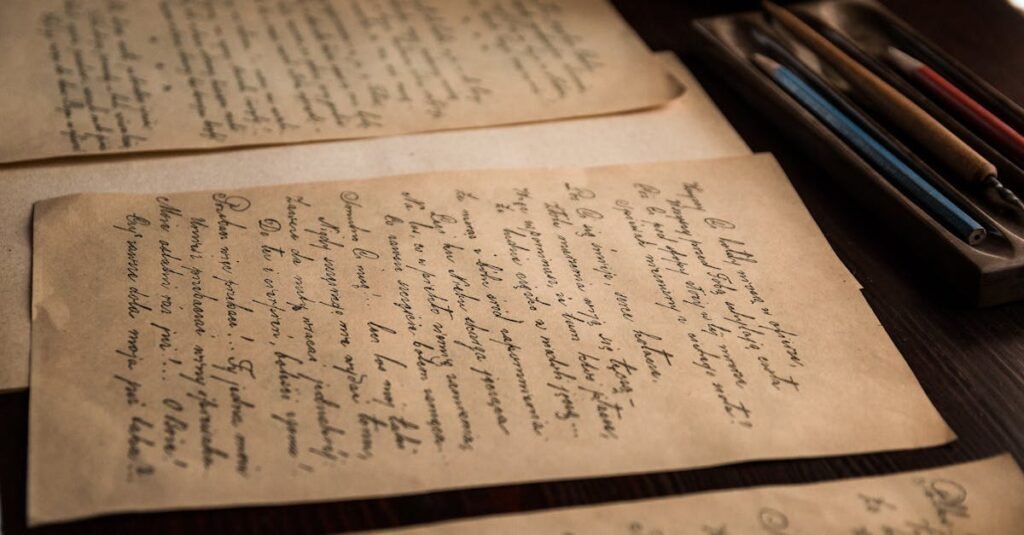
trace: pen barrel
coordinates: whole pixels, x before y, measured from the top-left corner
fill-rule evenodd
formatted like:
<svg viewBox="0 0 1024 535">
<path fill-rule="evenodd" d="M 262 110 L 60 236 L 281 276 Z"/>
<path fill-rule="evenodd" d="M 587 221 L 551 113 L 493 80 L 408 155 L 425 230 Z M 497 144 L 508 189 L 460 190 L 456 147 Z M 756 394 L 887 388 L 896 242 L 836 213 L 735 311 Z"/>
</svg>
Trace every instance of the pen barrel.
<svg viewBox="0 0 1024 535">
<path fill-rule="evenodd" d="M 929 67 L 923 65 L 911 73 L 912 77 L 930 93 L 951 108 L 981 131 L 985 132 L 995 141 L 1018 159 L 1024 160 L 1024 137 L 1014 129 L 943 77 Z"/>
<path fill-rule="evenodd" d="M 773 16 L 841 74 L 867 102 L 889 120 L 896 124 L 918 143 L 928 149 L 934 157 L 956 174 L 971 183 L 979 183 L 988 177 L 998 175 L 995 166 L 988 161 L 919 106 L 868 69 L 856 61 L 794 14 L 778 6 L 766 5 Z"/>
<path fill-rule="evenodd" d="M 784 67 L 779 66 L 769 70 L 769 75 L 789 93 L 834 131 L 868 161 L 877 168 L 906 195 L 952 232 L 971 245 L 976 245 L 985 238 L 987 233 L 982 225 L 926 180 L 911 169 L 896 156 L 874 139 L 793 73 Z"/>
</svg>

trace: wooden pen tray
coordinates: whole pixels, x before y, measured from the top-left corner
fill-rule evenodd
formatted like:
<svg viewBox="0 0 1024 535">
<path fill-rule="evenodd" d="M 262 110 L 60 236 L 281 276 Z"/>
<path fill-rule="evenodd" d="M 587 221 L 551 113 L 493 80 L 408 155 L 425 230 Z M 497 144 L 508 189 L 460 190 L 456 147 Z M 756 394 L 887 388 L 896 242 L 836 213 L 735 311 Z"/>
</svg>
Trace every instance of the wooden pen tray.
<svg viewBox="0 0 1024 535">
<path fill-rule="evenodd" d="M 1024 299 L 1024 218 L 996 202 L 985 190 L 964 185 L 928 156 L 914 157 L 916 162 L 929 170 L 925 175 L 934 185 L 990 230 L 988 238 L 976 246 L 968 245 L 915 204 L 750 60 L 752 54 L 761 50 L 750 36 L 751 27 L 770 35 L 801 58 L 810 69 L 844 91 L 846 84 L 828 65 L 762 12 L 749 12 L 694 21 L 697 36 L 701 42 L 698 48 L 712 66 L 734 85 L 736 90 L 817 161 L 872 218 L 881 221 L 920 261 L 918 267 L 938 276 L 958 298 L 980 307 Z M 879 4 L 869 0 L 833 0 L 788 6 L 797 13 L 815 17 L 821 24 L 854 42 L 870 60 L 868 67 L 903 92 L 998 168 L 1000 181 L 1020 195 L 1024 194 L 1024 171 L 1018 166 L 925 96 L 878 57 L 887 46 L 895 46 L 922 59 L 1017 130 L 1024 131 L 1024 110 L 935 46 Z M 900 143 L 906 139 L 887 124 L 878 124 Z"/>
</svg>

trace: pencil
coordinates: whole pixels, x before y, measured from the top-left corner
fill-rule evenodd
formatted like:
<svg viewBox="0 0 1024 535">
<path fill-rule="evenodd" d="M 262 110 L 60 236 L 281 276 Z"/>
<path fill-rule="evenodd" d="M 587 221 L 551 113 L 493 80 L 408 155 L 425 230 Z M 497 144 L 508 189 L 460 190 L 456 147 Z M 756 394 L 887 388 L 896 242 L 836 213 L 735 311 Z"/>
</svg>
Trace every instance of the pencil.
<svg viewBox="0 0 1024 535">
<path fill-rule="evenodd" d="M 769 34 L 756 27 L 750 27 L 748 32 L 752 40 L 763 53 L 793 71 L 794 74 L 813 88 L 825 99 L 864 130 L 870 136 L 919 175 L 933 184 L 942 180 L 935 172 L 914 156 L 908 148 L 903 145 L 892 135 L 874 121 L 862 110 L 821 76 L 806 65 L 778 40 Z"/>
<path fill-rule="evenodd" d="M 1024 160 L 1024 137 L 1014 129 L 933 69 L 919 60 L 894 47 L 888 47 L 887 54 L 892 63 L 909 78 L 915 82 L 978 129 L 986 133 L 991 139 L 1018 159 Z"/>
<path fill-rule="evenodd" d="M 1024 118 L 1018 119 L 1018 115 L 1021 110 L 1014 104 L 985 84 L 965 74 L 958 66 L 954 66 L 949 59 L 942 54 L 919 42 L 919 37 L 913 34 L 900 24 L 892 24 L 887 27 L 902 50 L 906 51 L 925 63 L 961 88 L 972 95 L 988 109 L 996 113 L 1020 132 L 1024 132 Z"/>
<path fill-rule="evenodd" d="M 1024 205 L 1016 195 L 999 182 L 997 170 L 994 165 L 961 140 L 919 106 L 851 57 L 815 30 L 793 13 L 768 1 L 763 4 L 772 17 L 801 39 L 806 44 L 827 61 L 854 86 L 858 89 L 858 93 L 889 120 L 897 125 L 964 181 L 992 188 L 1008 203 L 1020 210 L 1024 209 Z"/>
<path fill-rule="evenodd" d="M 791 70 L 843 113 L 849 117 L 870 135 L 875 138 L 892 152 L 899 156 L 918 173 L 923 175 L 933 173 L 933 171 L 921 169 L 908 155 L 908 150 L 896 142 L 890 134 L 886 132 L 871 119 L 860 109 L 818 74 L 812 70 L 776 39 L 756 28 L 751 28 L 749 32 L 753 40 L 763 52 L 767 56 L 777 61 Z"/>
<path fill-rule="evenodd" d="M 761 54 L 755 53 L 752 59 L 760 68 L 867 160 L 917 204 L 961 239 L 972 245 L 980 243 L 987 235 L 983 226 L 876 140 L 788 68 Z"/>
</svg>

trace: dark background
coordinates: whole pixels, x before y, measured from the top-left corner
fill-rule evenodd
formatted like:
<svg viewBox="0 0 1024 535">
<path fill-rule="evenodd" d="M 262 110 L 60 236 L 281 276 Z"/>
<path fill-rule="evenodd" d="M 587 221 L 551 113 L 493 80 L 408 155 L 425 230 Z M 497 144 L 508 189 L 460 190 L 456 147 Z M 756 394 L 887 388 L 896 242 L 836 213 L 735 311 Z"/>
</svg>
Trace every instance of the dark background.
<svg viewBox="0 0 1024 535">
<path fill-rule="evenodd" d="M 1024 303 L 981 310 L 967 309 L 951 301 L 942 285 L 930 280 L 923 269 L 864 212 L 844 197 L 825 173 L 785 139 L 696 57 L 689 23 L 694 18 L 757 8 L 757 2 L 734 0 L 675 1 L 667 0 L 618 0 L 614 3 L 654 50 L 674 50 L 687 64 L 753 150 L 774 152 L 836 252 L 862 284 L 866 298 L 920 380 L 922 386 L 959 438 L 953 445 L 923 450 L 819 459 L 748 463 L 724 467 L 655 474 L 441 492 L 406 497 L 307 505 L 123 515 L 34 529 L 31 533 L 65 533 L 122 531 L 156 533 L 325 532 L 380 528 L 474 516 L 651 497 L 760 484 L 798 483 L 926 468 L 1009 452 L 1024 465 Z M 893 0 L 885 3 L 890 9 L 1016 102 L 1024 103 L 1024 16 L 1000 0 Z M 28 394 L 0 395 L 0 499 L 4 535 L 25 533 L 25 500 Z"/>
</svg>

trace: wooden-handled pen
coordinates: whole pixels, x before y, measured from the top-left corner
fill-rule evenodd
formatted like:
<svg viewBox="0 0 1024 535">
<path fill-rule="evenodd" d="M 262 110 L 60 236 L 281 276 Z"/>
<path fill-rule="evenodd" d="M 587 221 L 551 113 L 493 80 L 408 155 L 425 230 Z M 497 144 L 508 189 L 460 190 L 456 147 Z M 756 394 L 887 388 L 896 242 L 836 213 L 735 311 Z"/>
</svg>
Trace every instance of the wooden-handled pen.
<svg viewBox="0 0 1024 535">
<path fill-rule="evenodd" d="M 1000 183 L 995 166 L 960 139 L 924 110 L 870 70 L 856 61 L 792 12 L 766 0 L 763 5 L 770 15 L 836 69 L 858 92 L 867 101 L 890 121 L 897 124 L 918 143 L 927 149 L 940 161 L 957 175 L 970 184 L 977 184 L 994 189 L 1003 200 L 1020 210 L 1024 210 L 1024 203 L 1011 191 Z"/>
<path fill-rule="evenodd" d="M 986 230 L 980 223 L 920 175 L 841 110 L 793 72 L 768 57 L 755 53 L 751 58 L 753 62 L 867 161 L 916 204 L 968 244 L 977 245 L 986 237 Z"/>
<path fill-rule="evenodd" d="M 977 129 L 985 133 L 1005 150 L 1018 159 L 1024 162 L 1024 136 L 964 92 L 929 66 L 919 60 L 900 50 L 890 46 L 887 50 L 889 61 L 908 77 L 923 87 L 934 97 L 959 114 L 961 118 L 971 123 Z"/>
</svg>

